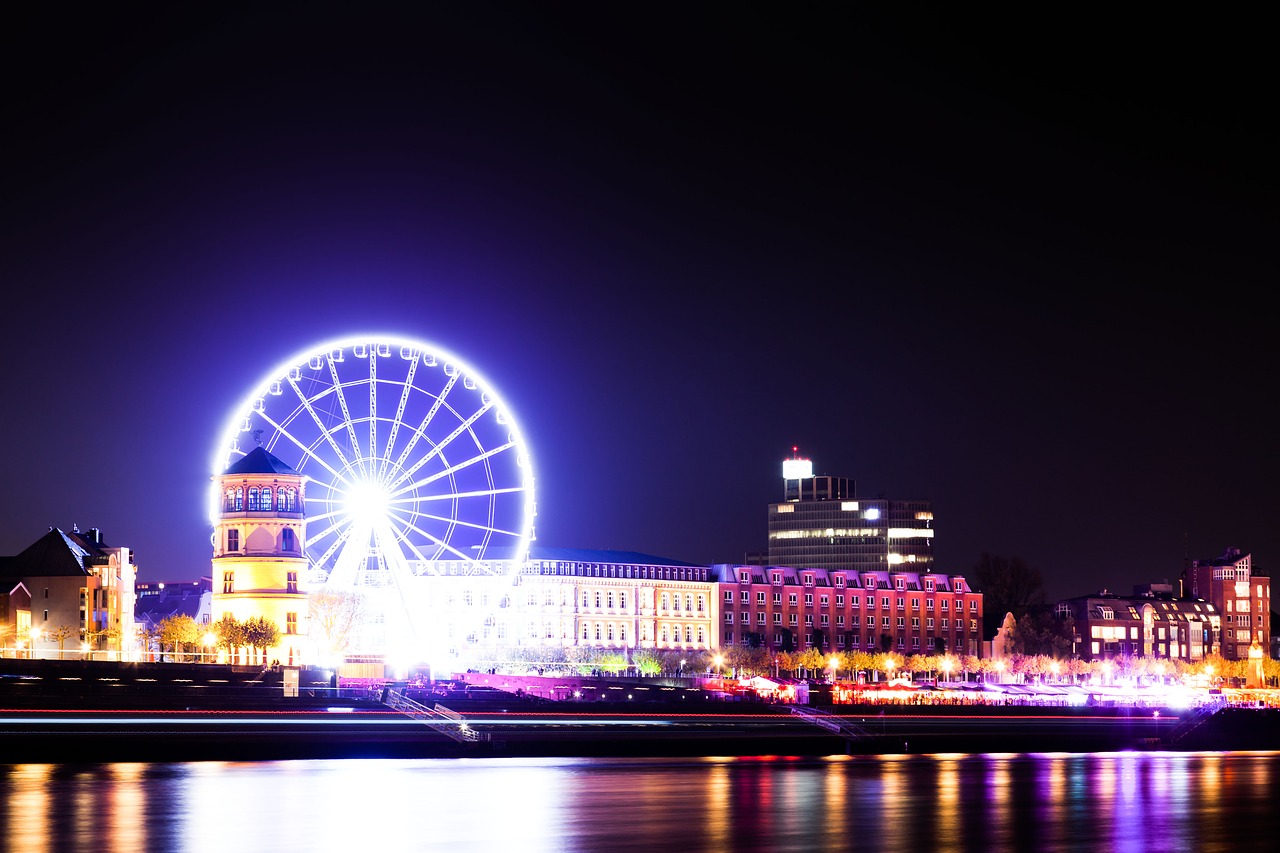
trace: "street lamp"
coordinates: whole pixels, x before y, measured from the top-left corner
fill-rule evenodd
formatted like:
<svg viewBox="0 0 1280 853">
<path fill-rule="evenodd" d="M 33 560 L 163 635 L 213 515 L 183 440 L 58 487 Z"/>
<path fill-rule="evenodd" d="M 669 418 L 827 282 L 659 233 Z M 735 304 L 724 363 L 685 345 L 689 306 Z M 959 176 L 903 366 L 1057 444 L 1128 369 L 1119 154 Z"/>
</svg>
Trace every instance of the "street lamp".
<svg viewBox="0 0 1280 853">
<path fill-rule="evenodd" d="M 948 656 L 944 656 L 942 660 L 941 665 L 944 675 L 944 682 L 950 682 L 951 678 L 951 674 L 953 667 L 953 660 Z"/>
<path fill-rule="evenodd" d="M 1003 683 L 1003 677 L 1006 667 L 1005 660 L 996 660 L 994 666 L 997 676 L 997 683 Z"/>
<path fill-rule="evenodd" d="M 1050 663 L 1050 670 L 1055 682 L 1059 681 L 1060 666 L 1059 661 L 1055 660 Z"/>
<path fill-rule="evenodd" d="M 828 661 L 831 672 L 831 680 L 833 684 L 836 681 L 840 660 L 838 656 L 832 655 Z"/>
<path fill-rule="evenodd" d="M 722 677 L 722 673 L 721 669 L 724 662 L 724 659 L 722 655 L 717 654 L 714 658 L 714 663 L 716 667 L 717 671 L 717 677 Z"/>
<path fill-rule="evenodd" d="M 210 655 L 209 649 L 215 646 L 216 642 L 216 636 L 211 632 L 206 632 L 203 637 L 203 643 L 205 647 L 205 662 L 207 662 Z"/>
<path fill-rule="evenodd" d="M 887 678 L 890 683 L 893 679 L 893 674 L 897 666 L 897 662 L 892 655 L 887 655 L 884 664 Z"/>
</svg>

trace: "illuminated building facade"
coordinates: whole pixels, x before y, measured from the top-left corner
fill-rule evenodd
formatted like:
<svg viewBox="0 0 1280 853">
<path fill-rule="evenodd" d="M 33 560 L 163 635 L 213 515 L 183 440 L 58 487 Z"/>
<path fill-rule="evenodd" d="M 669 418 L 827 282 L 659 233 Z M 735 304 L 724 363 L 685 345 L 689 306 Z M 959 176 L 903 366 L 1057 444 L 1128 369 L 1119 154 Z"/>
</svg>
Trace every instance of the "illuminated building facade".
<svg viewBox="0 0 1280 853">
<path fill-rule="evenodd" d="M 1219 650 L 1220 620 L 1217 608 L 1206 600 L 1174 599 L 1172 586 L 1166 584 L 1136 586 L 1133 596 L 1121 597 L 1106 591 L 1059 601 L 1055 606 L 1055 615 L 1060 619 L 1070 617 L 1074 620 L 1073 656 L 1084 661 L 1106 660 L 1121 657 L 1140 657 L 1195 662 Z"/>
<path fill-rule="evenodd" d="M 106 546 L 100 530 L 93 528 L 83 531 L 75 527 L 68 533 L 55 527 L 17 556 L 0 558 L 0 578 L 6 579 L 3 586 L 13 590 L 19 582 L 30 597 L 29 610 L 13 609 L 13 635 L 5 644 L 37 656 L 76 657 L 96 653 L 101 659 L 136 660 L 137 648 L 134 620 L 136 569 L 130 548 Z"/>
<path fill-rule="evenodd" d="M 1228 660 L 1248 660 L 1250 647 L 1254 644 L 1264 650 L 1270 649 L 1270 608 L 1269 577 L 1253 568 L 1251 554 L 1241 552 L 1239 548 L 1228 548 L 1220 558 L 1193 561 L 1182 575 L 1184 592 L 1191 597 L 1204 599 L 1215 607 L 1222 619 L 1221 656 Z"/>
<path fill-rule="evenodd" d="M 763 647 L 778 651 L 801 651 L 808 648 L 844 652 L 897 652 L 905 655 L 946 653 L 980 656 L 982 651 L 983 598 L 960 576 L 914 571 L 863 571 L 804 568 L 719 565 L 711 567 L 718 587 L 721 613 L 720 645 Z"/>
<path fill-rule="evenodd" d="M 463 561 L 435 561 L 412 565 L 421 589 L 422 618 L 416 620 L 428 634 L 420 638 L 426 647 L 450 658 L 465 659 L 486 648 L 559 648 L 708 650 L 716 645 L 717 605 L 709 568 L 632 552 L 552 548 L 532 545 L 528 560 L 514 567 L 488 563 L 481 570 Z"/>
<path fill-rule="evenodd" d="M 267 649 L 263 659 L 255 659 L 261 650 L 247 648 L 248 663 L 297 665 L 305 663 L 308 605 L 306 574 L 304 476 L 259 446 L 230 465 L 217 480 L 221 502 L 215 527 L 212 566 L 213 590 L 211 620 L 215 624 L 228 615 L 240 622 L 260 616 L 270 620 L 280 629 L 280 643 Z"/>
<path fill-rule="evenodd" d="M 892 571 L 899 568 L 928 573 L 933 562 L 933 513 L 928 500 L 898 500 L 856 497 L 853 479 L 813 475 L 810 460 L 794 457 L 783 462 L 784 500 L 768 507 L 766 554 L 748 561 L 758 565 L 810 567 L 856 572 Z"/>
</svg>

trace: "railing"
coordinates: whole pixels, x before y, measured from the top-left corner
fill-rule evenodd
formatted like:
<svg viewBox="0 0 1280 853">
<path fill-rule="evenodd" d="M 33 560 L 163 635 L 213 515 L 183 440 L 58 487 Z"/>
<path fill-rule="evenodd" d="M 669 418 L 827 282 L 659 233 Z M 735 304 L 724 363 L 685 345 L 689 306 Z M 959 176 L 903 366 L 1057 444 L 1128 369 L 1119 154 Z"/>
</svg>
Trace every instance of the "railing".
<svg viewBox="0 0 1280 853">
<path fill-rule="evenodd" d="M 791 714 L 809 723 L 816 725 L 850 740 L 859 740 L 868 739 L 873 736 L 862 728 L 841 717 L 809 706 L 793 706 L 790 710 Z"/>
<path fill-rule="evenodd" d="M 433 709 L 405 696 L 401 690 L 388 690 L 384 704 L 395 710 L 423 723 L 432 729 L 445 735 L 458 742 L 469 743 L 488 741 L 491 736 L 487 733 L 478 732 L 469 727 L 462 715 L 438 703 Z"/>
<path fill-rule="evenodd" d="M 1215 714 L 1225 706 L 1222 702 L 1209 702 L 1199 706 L 1193 713 L 1180 721 L 1178 725 L 1161 738 L 1165 744 L 1171 745 L 1181 740 L 1207 721 Z"/>
</svg>

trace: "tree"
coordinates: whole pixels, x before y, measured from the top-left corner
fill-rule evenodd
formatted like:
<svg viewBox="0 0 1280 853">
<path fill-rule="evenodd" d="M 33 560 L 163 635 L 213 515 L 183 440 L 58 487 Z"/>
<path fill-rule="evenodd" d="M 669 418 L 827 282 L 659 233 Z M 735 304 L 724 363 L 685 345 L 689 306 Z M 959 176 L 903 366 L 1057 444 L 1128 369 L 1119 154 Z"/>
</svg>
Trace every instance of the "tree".
<svg viewBox="0 0 1280 853">
<path fill-rule="evenodd" d="M 245 626 L 229 614 L 224 614 L 221 620 L 211 626 L 216 639 L 216 647 L 226 650 L 228 659 L 232 663 L 238 663 L 239 651 L 246 643 L 247 639 Z"/>
<path fill-rule="evenodd" d="M 273 621 L 264 616 L 255 616 L 245 621 L 245 635 L 246 643 L 250 648 L 258 650 L 261 663 L 266 666 L 267 650 L 279 643 L 281 632 L 277 624 Z"/>
<path fill-rule="evenodd" d="M 661 673 L 663 670 L 662 660 L 650 650 L 638 650 L 633 653 L 633 662 L 640 674 L 646 676 L 655 676 Z"/>
<path fill-rule="evenodd" d="M 164 618 L 157 626 L 157 633 L 161 646 L 161 651 L 171 651 L 176 659 L 182 655 L 186 646 L 198 644 L 200 639 L 200 629 L 198 624 L 190 615 L 179 614 Z"/>
<path fill-rule="evenodd" d="M 983 552 L 971 572 L 974 588 L 983 594 L 984 621 L 983 638 L 994 636 L 1006 613 L 1012 612 L 1018 620 L 1031 606 L 1044 603 L 1043 580 L 1040 570 L 1031 566 L 1018 557 L 1008 558 Z"/>
<path fill-rule="evenodd" d="M 322 659 L 329 660 L 340 658 L 349 647 L 356 629 L 362 621 L 366 606 L 365 596 L 356 592 L 321 589 L 310 594 L 308 598 L 309 631 L 316 642 Z"/>
<path fill-rule="evenodd" d="M 62 658 L 66 640 L 74 636 L 78 636 L 79 632 L 77 628 L 65 625 L 58 625 L 48 632 L 49 639 L 57 642 L 59 651 L 59 659 Z"/>
</svg>

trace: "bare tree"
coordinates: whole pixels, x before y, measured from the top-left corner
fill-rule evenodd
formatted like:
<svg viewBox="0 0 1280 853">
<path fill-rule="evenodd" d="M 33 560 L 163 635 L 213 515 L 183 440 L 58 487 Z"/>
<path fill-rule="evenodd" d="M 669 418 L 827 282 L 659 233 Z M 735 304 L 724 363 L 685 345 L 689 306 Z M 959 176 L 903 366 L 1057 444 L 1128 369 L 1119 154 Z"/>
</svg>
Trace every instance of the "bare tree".
<svg viewBox="0 0 1280 853">
<path fill-rule="evenodd" d="M 356 629 L 362 619 L 366 604 L 366 598 L 359 593 L 321 589 L 310 594 L 308 600 L 308 620 L 312 637 L 318 641 L 324 655 L 330 658 L 340 658 L 349 647 Z"/>
<path fill-rule="evenodd" d="M 1044 604 L 1043 579 L 1040 571 L 1017 557 L 1008 558 L 983 552 L 971 573 L 974 587 L 983 594 L 984 626 L 983 638 L 992 637 L 998 629 L 1006 614 L 1012 612 L 1016 620 L 1025 615 L 1032 606 Z"/>
</svg>

